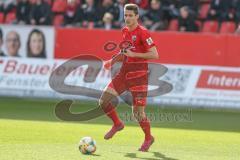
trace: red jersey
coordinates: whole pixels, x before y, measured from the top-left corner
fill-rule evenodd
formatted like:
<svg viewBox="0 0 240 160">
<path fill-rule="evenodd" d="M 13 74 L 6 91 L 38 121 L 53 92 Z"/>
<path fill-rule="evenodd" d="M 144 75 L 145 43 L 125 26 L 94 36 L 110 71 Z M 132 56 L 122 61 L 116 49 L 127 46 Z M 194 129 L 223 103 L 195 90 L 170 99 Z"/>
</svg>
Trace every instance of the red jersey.
<svg viewBox="0 0 240 160">
<path fill-rule="evenodd" d="M 132 51 L 141 54 L 148 52 L 148 49 L 154 46 L 155 46 L 155 44 L 152 39 L 148 30 L 142 26 L 138 25 L 133 31 L 128 31 L 130 30 L 126 27 L 125 26 L 122 30 L 123 41 L 129 41 L 131 42 L 133 47 L 131 50 Z M 123 68 L 129 68 L 129 65 L 126 65 L 130 63 L 135 63 L 142 64 L 142 70 L 147 70 L 147 59 L 140 58 L 128 57 L 126 56 L 123 62 Z M 133 65 L 131 68 L 134 67 Z"/>
<path fill-rule="evenodd" d="M 108 85 L 110 87 L 115 89 L 119 95 L 123 93 L 123 92 L 127 90 L 131 92 L 133 97 L 133 106 L 146 106 L 147 99 L 148 83 L 148 64 L 146 59 L 140 58 L 136 58 L 124 56 L 123 64 L 120 71 L 112 80 Z M 139 25 L 132 31 L 129 31 L 127 27 L 122 28 L 123 41 L 126 41 L 131 42 L 133 49 L 132 47 L 131 51 L 141 54 L 148 52 L 149 48 L 153 47 L 155 45 L 147 29 Z"/>
</svg>

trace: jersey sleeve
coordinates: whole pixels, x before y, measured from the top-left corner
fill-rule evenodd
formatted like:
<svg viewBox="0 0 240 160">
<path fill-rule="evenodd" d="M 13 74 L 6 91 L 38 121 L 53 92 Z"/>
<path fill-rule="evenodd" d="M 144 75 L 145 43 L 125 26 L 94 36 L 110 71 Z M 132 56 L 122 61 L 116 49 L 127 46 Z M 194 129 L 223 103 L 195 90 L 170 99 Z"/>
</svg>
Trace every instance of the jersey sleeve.
<svg viewBox="0 0 240 160">
<path fill-rule="evenodd" d="M 141 37 L 142 41 L 143 44 L 146 49 L 148 49 L 154 46 L 155 46 L 155 44 L 148 30 L 143 30 L 142 33 Z"/>
</svg>

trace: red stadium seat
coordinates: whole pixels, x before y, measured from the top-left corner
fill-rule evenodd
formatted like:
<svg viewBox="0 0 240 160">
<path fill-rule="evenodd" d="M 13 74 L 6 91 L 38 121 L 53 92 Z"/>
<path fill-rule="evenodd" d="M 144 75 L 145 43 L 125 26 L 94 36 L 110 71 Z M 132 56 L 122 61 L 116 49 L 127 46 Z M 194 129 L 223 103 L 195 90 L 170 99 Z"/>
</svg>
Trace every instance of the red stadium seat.
<svg viewBox="0 0 240 160">
<path fill-rule="evenodd" d="M 0 24 L 4 23 L 4 13 L 0 13 Z"/>
<path fill-rule="evenodd" d="M 64 13 L 66 10 L 67 5 L 67 1 L 65 0 L 55 0 L 53 3 L 52 10 L 53 12 L 58 13 Z"/>
<path fill-rule="evenodd" d="M 64 21 L 64 16 L 62 15 L 57 15 L 54 17 L 53 24 L 55 26 L 59 26 L 63 25 Z"/>
<path fill-rule="evenodd" d="M 16 13 L 15 12 L 11 12 L 7 14 L 5 19 L 5 23 L 9 24 L 13 23 L 16 19 Z"/>
<path fill-rule="evenodd" d="M 218 21 L 206 21 L 205 23 L 204 21 L 202 32 L 206 32 L 215 33 L 218 31 Z"/>
<path fill-rule="evenodd" d="M 208 12 L 210 7 L 210 4 L 206 3 L 207 4 L 202 4 L 200 8 L 199 15 L 199 19 L 206 19 L 207 17 Z"/>
<path fill-rule="evenodd" d="M 221 24 L 220 31 L 218 32 L 223 33 L 234 33 L 236 29 L 236 24 L 233 22 L 224 22 Z"/>
<path fill-rule="evenodd" d="M 176 19 L 174 19 L 170 21 L 168 28 L 169 31 L 178 31 L 178 20 Z"/>
</svg>

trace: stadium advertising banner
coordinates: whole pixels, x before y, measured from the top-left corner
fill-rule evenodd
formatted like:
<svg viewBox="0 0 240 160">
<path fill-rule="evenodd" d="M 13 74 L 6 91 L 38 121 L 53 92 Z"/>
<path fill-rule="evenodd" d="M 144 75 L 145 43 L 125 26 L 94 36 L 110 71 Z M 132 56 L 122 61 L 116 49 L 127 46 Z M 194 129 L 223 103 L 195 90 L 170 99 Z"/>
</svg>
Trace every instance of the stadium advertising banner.
<svg viewBox="0 0 240 160">
<path fill-rule="evenodd" d="M 194 106 L 220 107 L 222 108 L 227 107 L 236 108 L 240 108 L 240 69 L 232 67 L 224 67 L 202 66 L 178 65 L 166 65 L 169 69 L 168 73 L 162 78 L 165 79 L 172 83 L 174 87 L 172 92 L 170 94 L 155 98 L 153 100 L 154 103 L 175 104 Z"/>
<path fill-rule="evenodd" d="M 20 58 L 26 57 L 47 58 L 52 59 L 54 58 L 55 38 L 55 31 L 53 27 L 32 26 L 10 25 L 0 25 L 0 35 L 1 40 L 0 47 L 0 57 L 5 56 L 18 57 L 22 57 Z"/>
<path fill-rule="evenodd" d="M 149 98 L 148 102 L 156 104 L 177 105 L 183 105 L 207 107 L 240 108 L 240 72 L 239 68 L 221 67 L 216 67 L 181 65 L 164 65 L 168 68 L 168 72 L 162 77 L 159 79 L 171 83 L 173 86 L 173 90 L 168 94 L 161 96 Z M 0 59 L 0 95 L 5 96 L 33 97 L 52 98 L 58 98 L 93 99 L 85 95 L 79 95 L 79 96 L 67 94 L 59 93 L 53 90 L 49 85 L 49 77 L 54 70 L 67 60 L 61 60 L 30 58 L 14 58 L 4 57 Z M 97 73 L 96 80 L 92 81 L 85 81 L 83 76 L 87 74 L 90 78 L 92 73 L 96 73 L 93 68 L 88 74 L 87 65 L 83 65 L 70 72 L 64 82 L 74 86 L 82 86 L 102 91 L 107 84 L 111 79 L 111 73 L 103 68 Z"/>
<path fill-rule="evenodd" d="M 65 62 L 65 60 L 38 59 L 36 58 L 11 58 L 5 57 L 0 59 L 0 95 L 11 96 L 30 97 L 34 97 L 55 98 L 68 97 L 68 95 L 61 94 L 56 92 L 50 88 L 49 83 L 49 78 L 52 72 L 59 66 Z M 95 88 L 101 91 L 105 86 L 107 81 L 110 80 L 110 76 L 109 71 L 103 70 L 98 74 L 97 80 L 93 83 L 85 83 L 83 78 L 87 71 L 87 67 L 88 66 L 84 65 L 79 67 L 70 73 L 66 78 L 65 82 L 68 84 L 78 86 L 84 86 L 90 88 Z M 59 71 L 59 75 L 61 76 L 61 71 Z M 88 72 L 88 76 L 92 74 Z"/>
</svg>

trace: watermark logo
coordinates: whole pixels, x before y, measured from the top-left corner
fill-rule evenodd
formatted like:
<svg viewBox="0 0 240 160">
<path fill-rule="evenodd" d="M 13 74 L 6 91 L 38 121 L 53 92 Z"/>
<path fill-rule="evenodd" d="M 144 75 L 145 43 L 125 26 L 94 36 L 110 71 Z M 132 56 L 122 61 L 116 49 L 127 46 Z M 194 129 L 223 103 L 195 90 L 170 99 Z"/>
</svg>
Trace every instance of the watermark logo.
<svg viewBox="0 0 240 160">
<path fill-rule="evenodd" d="M 185 122 L 193 122 L 192 115 L 192 109 L 190 108 L 184 111 L 178 112 L 177 112 L 161 110 L 158 110 L 154 112 L 146 112 L 146 116 L 147 116 L 149 121 L 153 123 L 163 123 L 168 122 L 172 123 Z M 119 117 L 125 122 L 138 122 L 139 118 L 138 120 L 132 113 L 128 112 L 121 112 L 120 114 L 119 112 Z"/>
<path fill-rule="evenodd" d="M 49 84 L 51 88 L 57 92 L 69 95 L 75 95 L 88 97 L 93 98 L 97 100 L 101 97 L 103 91 L 82 86 L 78 86 L 66 84 L 65 80 L 70 73 L 79 67 L 84 65 L 88 66 L 83 79 L 85 83 L 94 83 L 103 67 L 103 63 L 102 59 L 94 55 L 79 55 L 67 61 L 54 70 L 50 76 L 49 80 Z M 148 68 L 147 77 L 148 75 L 147 85 L 153 86 L 156 88 L 151 90 L 147 91 L 147 97 L 154 97 L 163 95 L 169 93 L 173 88 L 171 84 L 165 81 L 159 79 L 166 73 L 168 69 L 163 65 L 155 63 L 148 63 Z M 69 121 L 87 121 L 96 118 L 105 114 L 101 107 L 97 106 L 93 106 L 91 110 L 81 113 L 72 113 L 70 110 L 73 100 L 63 100 L 56 105 L 55 109 L 55 113 L 58 118 L 62 120 Z M 131 92 L 127 91 L 123 94 L 118 96 L 126 103 L 131 106 L 134 103 L 131 101 L 132 97 Z M 113 42 L 109 42 L 104 45 L 104 51 L 112 51 L 116 49 L 118 45 Z M 141 63 L 133 63 L 128 67 L 135 69 L 130 71 L 132 72 L 142 71 Z M 111 69 L 111 78 L 113 79 L 116 74 L 121 69 L 121 65 L 115 65 Z M 131 47 L 130 41 L 124 41 L 119 44 L 119 49 L 125 49 Z M 119 102 L 118 97 L 112 97 L 111 102 L 114 106 L 118 106 Z M 143 85 L 141 81 L 136 81 L 136 86 Z M 115 87 L 120 84 L 113 83 L 114 88 Z M 136 78 L 140 78 L 145 75 L 141 76 Z"/>
</svg>

